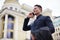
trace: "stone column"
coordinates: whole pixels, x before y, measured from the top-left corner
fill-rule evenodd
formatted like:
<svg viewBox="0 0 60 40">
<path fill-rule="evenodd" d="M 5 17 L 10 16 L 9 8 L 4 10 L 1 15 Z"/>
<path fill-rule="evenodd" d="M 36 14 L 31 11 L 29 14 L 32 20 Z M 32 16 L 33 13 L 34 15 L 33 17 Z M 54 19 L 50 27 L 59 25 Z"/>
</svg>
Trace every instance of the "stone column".
<svg viewBox="0 0 60 40">
<path fill-rule="evenodd" d="M 15 20 L 14 32 L 14 40 L 18 40 L 18 17 L 16 17 Z"/>
<path fill-rule="evenodd" d="M 4 30 L 4 39 L 8 38 L 7 37 L 7 27 L 8 19 L 8 15 L 6 13 L 5 17 L 5 21 Z"/>
</svg>

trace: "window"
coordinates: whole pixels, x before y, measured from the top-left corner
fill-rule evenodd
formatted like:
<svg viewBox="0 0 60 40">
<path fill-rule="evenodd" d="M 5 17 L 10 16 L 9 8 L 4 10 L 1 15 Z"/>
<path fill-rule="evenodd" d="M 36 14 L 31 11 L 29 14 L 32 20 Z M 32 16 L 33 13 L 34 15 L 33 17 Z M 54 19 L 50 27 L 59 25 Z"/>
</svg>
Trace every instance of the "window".
<svg viewBox="0 0 60 40">
<path fill-rule="evenodd" d="M 24 12 L 20 12 L 24 15 L 26 14 Z"/>
<path fill-rule="evenodd" d="M 58 29 L 59 31 L 59 28 Z"/>
<path fill-rule="evenodd" d="M 60 37 L 60 32 L 59 35 Z"/>
<path fill-rule="evenodd" d="M 14 24 L 12 23 L 8 23 L 8 25 L 7 29 L 13 29 Z"/>
<path fill-rule="evenodd" d="M 12 8 L 14 7 L 10 7 L 10 10 L 14 9 Z"/>
<path fill-rule="evenodd" d="M 14 9 L 17 10 L 17 8 Z"/>
<path fill-rule="evenodd" d="M 14 17 L 10 15 L 8 15 L 8 19 L 7 30 L 8 30 L 7 33 L 7 38 L 13 38 L 13 34 L 14 26 Z"/>
<path fill-rule="evenodd" d="M 7 24 L 8 28 L 7 26 L 8 29 L 13 29 L 14 23 L 13 24 L 14 18 L 13 17 L 9 15 L 8 18 L 8 26 Z"/>
<path fill-rule="evenodd" d="M 7 32 L 7 38 L 13 38 L 13 32 Z"/>
<path fill-rule="evenodd" d="M 57 32 L 57 29 L 56 30 Z"/>
<path fill-rule="evenodd" d="M 58 36 L 58 32 L 56 35 Z"/>
<path fill-rule="evenodd" d="M 60 24 L 59 25 L 60 27 Z"/>
</svg>

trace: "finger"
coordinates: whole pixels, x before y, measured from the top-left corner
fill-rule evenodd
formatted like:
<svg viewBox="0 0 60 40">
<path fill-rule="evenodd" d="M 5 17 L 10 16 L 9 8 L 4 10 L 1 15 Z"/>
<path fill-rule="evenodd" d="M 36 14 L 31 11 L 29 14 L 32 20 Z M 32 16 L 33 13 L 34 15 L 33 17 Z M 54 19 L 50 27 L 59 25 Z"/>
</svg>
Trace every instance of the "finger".
<svg viewBox="0 0 60 40">
<path fill-rule="evenodd" d="M 29 15 L 34 15 L 31 13 L 29 13 Z"/>
</svg>

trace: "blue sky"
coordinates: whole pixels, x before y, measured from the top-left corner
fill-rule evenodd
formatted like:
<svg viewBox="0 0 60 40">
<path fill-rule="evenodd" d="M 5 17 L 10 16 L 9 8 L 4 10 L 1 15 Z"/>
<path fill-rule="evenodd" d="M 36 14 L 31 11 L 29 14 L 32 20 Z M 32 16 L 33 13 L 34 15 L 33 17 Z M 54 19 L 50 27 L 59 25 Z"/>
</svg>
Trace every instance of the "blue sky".
<svg viewBox="0 0 60 40">
<path fill-rule="evenodd" d="M 24 3 L 29 5 L 33 7 L 36 3 L 37 4 L 42 5 L 43 9 L 43 10 L 47 8 L 51 9 L 52 11 L 53 16 L 60 16 L 60 0 L 19 0 L 19 3 L 22 4 Z M 0 10 L 3 5 L 5 0 L 0 0 Z"/>
</svg>

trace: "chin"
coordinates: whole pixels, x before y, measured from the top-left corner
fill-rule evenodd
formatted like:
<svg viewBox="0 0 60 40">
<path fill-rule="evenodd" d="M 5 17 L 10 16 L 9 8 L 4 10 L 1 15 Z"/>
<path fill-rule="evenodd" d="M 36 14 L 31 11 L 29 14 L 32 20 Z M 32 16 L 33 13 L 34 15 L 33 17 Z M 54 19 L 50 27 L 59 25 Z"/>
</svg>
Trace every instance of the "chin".
<svg viewBox="0 0 60 40">
<path fill-rule="evenodd" d="M 34 13 L 34 15 L 37 15 L 39 13 Z"/>
</svg>

